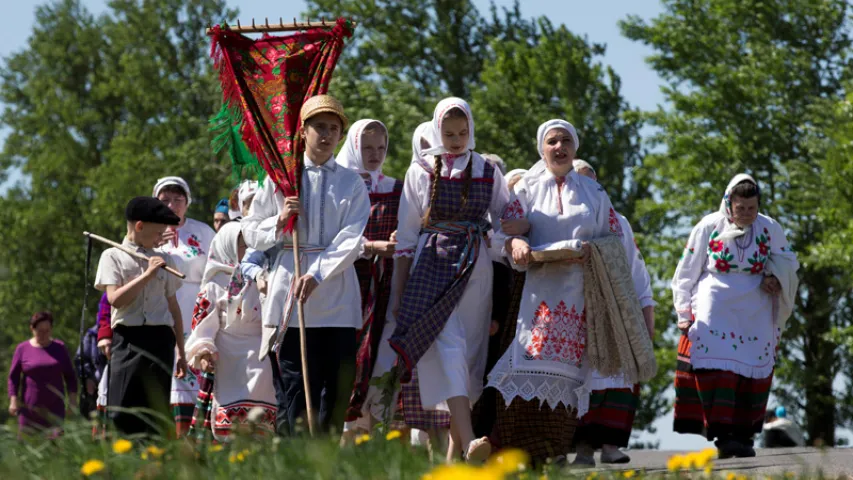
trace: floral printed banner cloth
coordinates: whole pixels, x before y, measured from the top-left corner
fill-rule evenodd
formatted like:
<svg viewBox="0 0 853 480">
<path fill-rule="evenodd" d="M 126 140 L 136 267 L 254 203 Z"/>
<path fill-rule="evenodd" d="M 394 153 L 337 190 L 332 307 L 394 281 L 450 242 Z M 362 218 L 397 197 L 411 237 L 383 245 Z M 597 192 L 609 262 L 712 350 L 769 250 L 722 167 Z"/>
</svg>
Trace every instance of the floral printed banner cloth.
<svg viewBox="0 0 853 480">
<path fill-rule="evenodd" d="M 352 36 L 353 23 L 341 17 L 331 30 L 319 28 L 284 36 L 263 35 L 260 39 L 252 39 L 217 25 L 211 29 L 212 44 L 211 55 L 219 74 L 223 97 L 223 109 L 213 121 L 226 131 L 214 141 L 216 151 L 228 147 L 236 169 L 248 169 L 269 175 L 286 196 L 298 195 L 302 164 L 300 156 L 305 149 L 298 134 L 300 123 L 299 113 L 304 101 L 315 95 L 326 93 L 335 67 L 344 45 L 343 38 Z M 292 217 L 287 232 L 292 229 L 296 217 Z"/>
</svg>

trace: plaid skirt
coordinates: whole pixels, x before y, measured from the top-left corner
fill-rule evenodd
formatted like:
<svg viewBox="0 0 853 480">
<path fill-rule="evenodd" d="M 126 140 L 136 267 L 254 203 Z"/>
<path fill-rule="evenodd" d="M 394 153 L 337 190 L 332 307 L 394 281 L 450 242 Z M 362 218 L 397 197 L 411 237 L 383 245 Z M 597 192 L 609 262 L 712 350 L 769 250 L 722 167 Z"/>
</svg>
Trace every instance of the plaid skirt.
<svg viewBox="0 0 853 480">
<path fill-rule="evenodd" d="M 401 396 L 403 419 L 407 427 L 425 430 L 436 428 L 449 428 L 450 424 L 450 415 L 448 411 L 434 410 L 425 410 L 422 405 L 417 374 L 417 367 L 413 371 L 412 381 L 402 385 Z"/>
<path fill-rule="evenodd" d="M 496 433 L 495 446 L 499 448 L 518 448 L 527 452 L 536 466 L 560 455 L 565 455 L 570 451 L 578 421 L 574 411 L 559 406 L 552 411 L 547 405 L 540 405 L 539 400 L 525 401 L 517 396 L 507 408 L 503 405 L 498 407 L 495 426 Z M 498 393 L 498 400 L 503 403 L 503 397 Z"/>
<path fill-rule="evenodd" d="M 703 435 L 709 440 L 731 437 L 749 443 L 754 435 L 761 432 L 773 375 L 760 379 L 748 378 L 729 371 L 712 369 L 693 369 L 690 363 L 690 349 L 691 343 L 686 335 L 682 335 L 678 347 L 678 361 L 674 385 L 676 394 L 674 408 L 674 431 L 680 433 L 689 433 Z"/>
<path fill-rule="evenodd" d="M 589 411 L 580 420 L 575 436 L 575 443 L 585 443 L 597 449 L 604 445 L 614 445 L 618 447 L 627 447 L 629 442 L 635 416 L 639 401 L 639 384 L 631 388 L 598 390 L 591 392 Z"/>
</svg>

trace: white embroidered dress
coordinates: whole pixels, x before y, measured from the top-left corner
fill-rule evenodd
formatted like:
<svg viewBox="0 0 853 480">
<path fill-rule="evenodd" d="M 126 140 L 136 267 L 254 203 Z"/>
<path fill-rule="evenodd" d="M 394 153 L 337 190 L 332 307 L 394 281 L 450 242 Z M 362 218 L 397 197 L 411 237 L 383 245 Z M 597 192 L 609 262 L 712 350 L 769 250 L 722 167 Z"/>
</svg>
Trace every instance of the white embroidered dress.
<svg viewBox="0 0 853 480">
<path fill-rule="evenodd" d="M 577 390 L 585 385 L 591 373 L 585 358 L 586 326 L 584 303 L 583 267 L 577 264 L 548 263 L 528 266 L 514 341 L 497 363 L 488 377 L 488 386 L 498 389 L 508 406 L 516 396 L 526 400 L 538 399 L 554 409 L 560 404 L 578 409 L 578 415 L 582 416 L 588 406 L 588 394 L 579 396 Z M 598 183 L 572 170 L 561 183 L 540 161 L 515 186 L 503 219 L 527 218 L 531 225 L 528 241 L 532 248 L 556 242 L 569 242 L 573 249 L 580 250 L 582 242 L 619 232 L 619 222 L 608 196 Z M 504 242 L 507 236 L 498 230 L 495 236 L 496 241 Z M 517 270 L 526 270 L 512 263 Z"/>
<path fill-rule="evenodd" d="M 776 323 L 773 297 L 760 289 L 768 259 L 775 256 L 787 256 L 796 263 L 796 255 L 791 251 L 781 226 L 773 219 L 761 214 L 742 236 L 720 241 L 719 236 L 738 228 L 721 212 L 715 212 L 703 218 L 693 229 L 672 281 L 674 305 L 681 319 L 688 319 L 695 315 L 695 321 L 688 331 L 688 337 L 691 342 L 690 359 L 693 368 L 727 370 L 749 378 L 766 378 L 773 372 L 780 329 Z"/>
<path fill-rule="evenodd" d="M 170 254 L 175 261 L 177 269 L 186 276 L 181 287 L 176 295 L 181 311 L 184 338 L 178 341 L 184 341 L 190 335 L 193 313 L 197 296 L 201 288 L 201 283 L 211 243 L 215 235 L 215 231 L 205 223 L 186 217 L 184 225 L 176 229 L 176 238 L 157 249 L 164 253 Z M 173 378 L 170 399 L 171 405 L 194 405 L 197 397 L 198 389 L 198 379 L 192 371 L 188 370 L 184 379 Z"/>
<path fill-rule="evenodd" d="M 211 417 L 214 436 L 219 440 L 225 440 L 237 424 L 245 422 L 250 411 L 257 408 L 263 413 L 259 426 L 273 432 L 275 423 L 276 401 L 270 362 L 257 359 L 262 340 L 261 303 L 257 286 L 251 278 L 245 277 L 235 268 L 238 264 L 236 253 L 240 228 L 237 223 L 223 225 L 213 244 L 209 264 L 210 270 L 218 266 L 218 272 L 211 272 L 205 277 L 212 277 L 198 296 L 192 331 L 186 342 L 187 359 L 194 368 L 200 369 L 200 358 L 205 352 L 215 356 L 215 376 Z M 223 242 L 233 244 L 230 248 L 219 247 Z"/>
</svg>

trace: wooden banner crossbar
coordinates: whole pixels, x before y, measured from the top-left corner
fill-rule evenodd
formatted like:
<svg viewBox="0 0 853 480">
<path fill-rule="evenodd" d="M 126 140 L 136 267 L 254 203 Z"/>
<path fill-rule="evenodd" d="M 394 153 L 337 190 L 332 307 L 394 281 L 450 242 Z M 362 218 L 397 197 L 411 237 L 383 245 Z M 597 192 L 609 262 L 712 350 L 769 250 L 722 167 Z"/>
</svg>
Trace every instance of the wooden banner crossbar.
<svg viewBox="0 0 853 480">
<path fill-rule="evenodd" d="M 324 17 L 320 22 L 308 20 L 304 22 L 297 22 L 295 17 L 292 23 L 284 23 L 281 17 L 279 19 L 279 24 L 270 24 L 269 20 L 266 16 L 263 24 L 256 24 L 255 19 L 252 19 L 251 25 L 242 25 L 238 19 L 236 26 L 232 25 L 224 24 L 220 28 L 235 32 L 242 33 L 284 32 L 291 31 L 299 31 L 318 28 L 325 29 L 330 29 L 335 28 L 335 21 L 327 22 Z M 210 34 L 213 26 L 209 26 L 205 33 Z"/>
</svg>

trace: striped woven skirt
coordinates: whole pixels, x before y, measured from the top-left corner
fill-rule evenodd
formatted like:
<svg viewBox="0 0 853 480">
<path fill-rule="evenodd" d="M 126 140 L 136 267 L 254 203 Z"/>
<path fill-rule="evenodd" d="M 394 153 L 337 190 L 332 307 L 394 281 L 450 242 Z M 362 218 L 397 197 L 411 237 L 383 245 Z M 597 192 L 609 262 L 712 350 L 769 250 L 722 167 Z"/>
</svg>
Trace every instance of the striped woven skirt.
<svg viewBox="0 0 853 480">
<path fill-rule="evenodd" d="M 639 402 L 639 384 L 631 388 L 596 390 L 591 393 L 589 411 L 580 420 L 575 436 L 575 443 L 585 443 L 596 449 L 604 445 L 614 445 L 618 447 L 628 447 L 629 441 L 636 412 Z"/>
<path fill-rule="evenodd" d="M 690 349 L 691 343 L 686 335 L 682 335 L 678 347 L 678 360 L 675 381 L 674 432 L 704 435 L 707 439 L 732 438 L 749 443 L 754 435 L 761 432 L 773 375 L 760 379 L 748 378 L 729 371 L 712 369 L 693 369 L 690 363 Z"/>
</svg>

